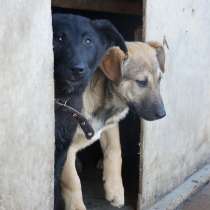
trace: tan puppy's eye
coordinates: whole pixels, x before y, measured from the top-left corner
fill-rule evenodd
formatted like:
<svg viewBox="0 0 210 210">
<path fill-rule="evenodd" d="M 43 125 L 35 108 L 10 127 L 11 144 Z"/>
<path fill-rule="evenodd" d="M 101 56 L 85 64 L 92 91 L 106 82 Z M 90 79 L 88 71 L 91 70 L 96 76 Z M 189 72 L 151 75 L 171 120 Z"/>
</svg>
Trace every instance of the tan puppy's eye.
<svg viewBox="0 0 210 210">
<path fill-rule="evenodd" d="M 148 84 L 148 79 L 146 78 L 143 80 L 136 80 L 136 84 L 137 83 L 139 87 L 146 87 Z"/>
</svg>

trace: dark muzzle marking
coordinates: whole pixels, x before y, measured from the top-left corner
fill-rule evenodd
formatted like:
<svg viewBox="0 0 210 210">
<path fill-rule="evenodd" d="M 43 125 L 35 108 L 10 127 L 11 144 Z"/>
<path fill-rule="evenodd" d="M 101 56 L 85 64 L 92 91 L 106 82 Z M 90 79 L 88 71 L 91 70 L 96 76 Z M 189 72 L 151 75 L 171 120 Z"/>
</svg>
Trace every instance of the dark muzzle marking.
<svg viewBox="0 0 210 210">
<path fill-rule="evenodd" d="M 74 119 L 78 122 L 85 135 L 87 139 L 91 139 L 94 135 L 94 130 L 88 121 L 82 114 L 72 107 L 68 105 L 67 104 L 68 100 L 67 100 L 63 102 L 62 100 L 56 99 L 55 102 L 58 106 L 62 106 L 62 107 L 67 110 L 66 111 L 70 112 L 70 113 Z"/>
</svg>

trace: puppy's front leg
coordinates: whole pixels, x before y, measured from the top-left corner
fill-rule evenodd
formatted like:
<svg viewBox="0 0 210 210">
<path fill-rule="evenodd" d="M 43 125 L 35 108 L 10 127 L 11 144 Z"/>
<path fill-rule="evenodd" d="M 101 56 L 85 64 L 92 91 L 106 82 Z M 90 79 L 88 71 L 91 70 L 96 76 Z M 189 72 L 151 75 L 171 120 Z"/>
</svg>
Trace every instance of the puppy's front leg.
<svg viewBox="0 0 210 210">
<path fill-rule="evenodd" d="M 75 164 L 77 151 L 75 147 L 74 149 L 74 145 L 71 145 L 68 151 L 67 160 L 66 160 L 62 174 L 62 189 L 63 195 L 65 202 L 65 209 L 68 210 L 86 210 L 83 200 L 81 186 L 80 179 L 77 173 Z"/>
<path fill-rule="evenodd" d="M 104 157 L 103 162 L 103 174 L 104 186 L 107 200 L 110 201 L 113 206 L 120 207 L 124 205 L 124 189 L 122 181 L 121 172 L 122 163 L 121 150 L 120 143 L 119 128 L 117 123 L 115 127 L 110 128 L 103 132 L 101 137 L 100 142 L 103 152 Z"/>
</svg>

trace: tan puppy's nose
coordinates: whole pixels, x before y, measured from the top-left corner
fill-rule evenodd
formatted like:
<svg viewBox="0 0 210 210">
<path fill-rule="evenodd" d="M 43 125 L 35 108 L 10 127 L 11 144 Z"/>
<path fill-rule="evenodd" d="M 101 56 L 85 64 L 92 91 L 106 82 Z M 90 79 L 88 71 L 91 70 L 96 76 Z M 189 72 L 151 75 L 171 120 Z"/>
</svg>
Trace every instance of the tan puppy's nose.
<svg viewBox="0 0 210 210">
<path fill-rule="evenodd" d="M 160 119 L 166 116 L 166 112 L 164 106 L 160 106 L 156 111 L 155 115 L 156 117 L 156 119 Z"/>
</svg>

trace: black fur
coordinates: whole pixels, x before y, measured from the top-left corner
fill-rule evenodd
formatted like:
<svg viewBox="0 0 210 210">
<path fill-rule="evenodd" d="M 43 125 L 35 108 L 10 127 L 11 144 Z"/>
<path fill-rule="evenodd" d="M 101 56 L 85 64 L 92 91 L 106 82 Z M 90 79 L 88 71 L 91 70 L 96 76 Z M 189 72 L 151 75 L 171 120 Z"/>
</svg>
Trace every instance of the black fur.
<svg viewBox="0 0 210 210">
<path fill-rule="evenodd" d="M 53 24 L 53 36 L 54 58 L 54 69 L 55 91 L 55 98 L 57 99 L 68 100 L 68 105 L 70 105 L 79 111 L 81 111 L 82 105 L 82 94 L 84 91 L 87 84 L 100 62 L 107 49 L 113 46 L 119 46 L 124 52 L 128 52 L 123 38 L 113 25 L 108 20 L 95 20 L 93 21 L 87 18 L 69 14 L 54 14 L 52 22 Z M 55 139 L 56 143 L 55 156 L 55 171 L 54 210 L 62 210 L 61 200 L 60 177 L 66 157 L 67 151 L 76 129 L 77 123 L 68 112 L 61 107 L 55 105 Z"/>
</svg>

